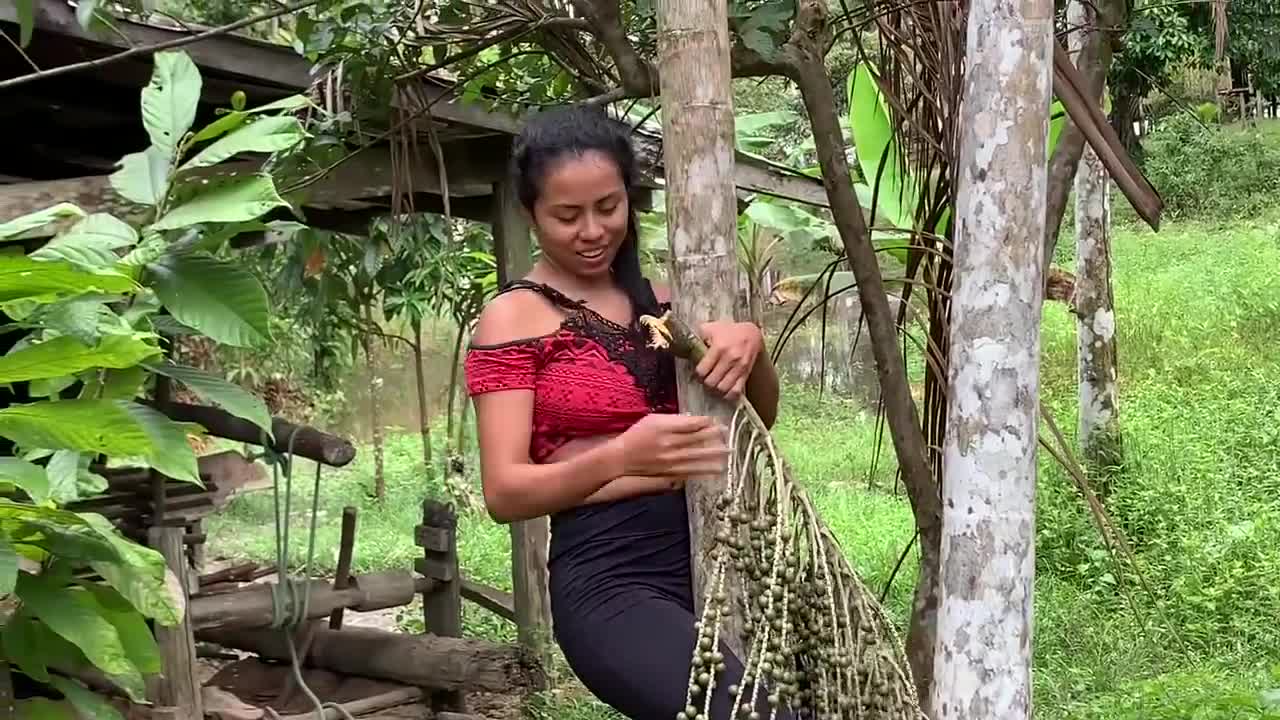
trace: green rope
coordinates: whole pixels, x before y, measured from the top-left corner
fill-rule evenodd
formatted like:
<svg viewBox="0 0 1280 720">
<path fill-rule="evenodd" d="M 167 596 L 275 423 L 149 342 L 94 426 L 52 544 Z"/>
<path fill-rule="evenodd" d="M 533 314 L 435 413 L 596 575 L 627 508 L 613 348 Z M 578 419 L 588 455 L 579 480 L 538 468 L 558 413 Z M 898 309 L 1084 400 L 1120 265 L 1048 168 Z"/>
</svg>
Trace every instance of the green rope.
<svg viewBox="0 0 1280 720">
<path fill-rule="evenodd" d="M 316 462 L 309 527 L 309 537 L 306 558 L 301 578 L 290 576 L 288 572 L 289 523 L 292 501 L 292 482 L 295 439 L 302 427 L 295 427 L 288 437 L 286 453 L 277 453 L 264 432 L 262 437 L 263 457 L 273 470 L 273 505 L 277 559 L 277 582 L 271 586 L 272 608 L 273 612 L 271 627 L 284 633 L 290 656 L 292 674 L 297 687 L 303 691 L 314 706 L 316 720 L 324 720 L 326 707 L 335 710 L 345 720 L 354 720 L 350 713 L 336 703 L 323 703 L 307 685 L 301 673 L 301 663 L 294 640 L 294 632 L 307 621 L 311 581 L 310 572 L 314 563 L 322 465 Z M 281 466 L 286 487 L 282 518 L 280 496 Z M 272 708 L 266 708 L 268 716 L 278 720 L 279 716 Z"/>
</svg>

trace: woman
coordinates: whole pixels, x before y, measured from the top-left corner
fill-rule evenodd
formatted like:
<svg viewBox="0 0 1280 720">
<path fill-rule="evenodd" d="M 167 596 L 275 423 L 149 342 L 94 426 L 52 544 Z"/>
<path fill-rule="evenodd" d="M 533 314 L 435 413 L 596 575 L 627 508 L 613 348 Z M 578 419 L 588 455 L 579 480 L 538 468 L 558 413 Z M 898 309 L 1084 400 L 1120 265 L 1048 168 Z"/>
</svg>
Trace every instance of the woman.
<svg viewBox="0 0 1280 720">
<path fill-rule="evenodd" d="M 573 671 L 593 694 L 633 720 L 673 720 L 684 709 L 695 636 L 684 481 L 723 472 L 728 457 L 725 430 L 710 418 L 678 415 L 674 362 L 666 353 L 646 347 L 647 336 L 637 320 L 641 314 L 659 315 L 670 306 L 667 288 L 651 285 L 640 272 L 636 218 L 631 204 L 636 164 L 626 128 L 593 107 L 571 107 L 534 115 L 516 142 L 513 169 L 518 193 L 542 251 L 529 275 L 504 287 L 482 312 L 466 357 L 466 378 L 477 418 L 484 499 L 492 518 L 501 523 L 551 516 L 550 591 L 555 637 Z M 705 385 L 731 398 L 744 394 L 768 423 L 777 415 L 778 383 L 759 328 L 750 323 L 710 322 L 700 329 L 709 351 L 694 371 Z M 742 677 L 742 664 L 723 647 L 725 671 L 713 696 L 713 718 L 731 718 L 726 686 Z"/>
</svg>

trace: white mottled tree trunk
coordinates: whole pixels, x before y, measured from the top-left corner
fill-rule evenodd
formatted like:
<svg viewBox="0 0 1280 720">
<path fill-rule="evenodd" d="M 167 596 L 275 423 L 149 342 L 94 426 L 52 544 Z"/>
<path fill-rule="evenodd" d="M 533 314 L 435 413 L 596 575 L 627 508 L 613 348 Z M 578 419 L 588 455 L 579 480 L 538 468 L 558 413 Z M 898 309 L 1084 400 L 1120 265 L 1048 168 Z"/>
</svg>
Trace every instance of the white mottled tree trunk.
<svg viewBox="0 0 1280 720">
<path fill-rule="evenodd" d="M 1119 428 L 1116 351 L 1116 326 L 1111 279 L 1109 181 L 1105 168 L 1092 149 L 1086 149 L 1075 182 L 1077 244 L 1074 301 L 1077 313 L 1077 349 L 1079 376 L 1079 436 L 1086 465 L 1093 476 L 1104 477 L 1122 460 L 1122 445 Z M 1095 485 L 1094 490 L 1106 495 L 1109 484 L 1104 481 Z"/>
<path fill-rule="evenodd" d="M 951 312 L 948 424 L 944 445 L 942 575 L 933 697 L 934 720 L 1024 720 L 1032 716 L 1031 652 L 1035 538 L 1035 492 L 1041 312 L 1044 290 L 1042 262 L 1047 180 L 1046 146 L 1052 72 L 1052 2 L 1048 0 L 972 0 L 969 12 L 963 130 L 957 167 L 955 279 Z"/>
<path fill-rule="evenodd" d="M 695 331 L 704 321 L 735 319 L 739 281 L 737 254 L 737 202 L 734 185 L 734 129 L 726 0 L 660 0 L 657 4 L 657 37 L 663 129 L 663 156 L 667 226 L 671 260 L 673 312 Z M 689 516 L 694 595 L 698 613 L 702 608 L 706 578 L 706 560 L 715 544 L 716 499 L 724 492 L 727 477 L 692 480 L 685 486 Z M 679 390 L 683 412 L 722 417 L 727 426 L 733 406 L 709 393 L 681 361 Z M 741 628 L 738 617 L 726 621 L 729 646 L 739 652 Z"/>
</svg>

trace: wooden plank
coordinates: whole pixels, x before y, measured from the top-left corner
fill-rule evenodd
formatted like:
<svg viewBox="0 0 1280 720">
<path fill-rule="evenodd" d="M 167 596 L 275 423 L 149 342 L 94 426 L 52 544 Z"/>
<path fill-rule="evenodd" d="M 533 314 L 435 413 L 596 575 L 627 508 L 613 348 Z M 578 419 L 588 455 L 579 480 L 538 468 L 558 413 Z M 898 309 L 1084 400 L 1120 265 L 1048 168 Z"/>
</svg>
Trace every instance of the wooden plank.
<svg viewBox="0 0 1280 720">
<path fill-rule="evenodd" d="M 484 584 L 469 580 L 464 578 L 462 582 L 462 594 L 463 598 L 471 601 L 507 620 L 515 622 L 517 618 L 514 598 L 512 594 Z"/>
<path fill-rule="evenodd" d="M 162 675 L 148 681 L 148 697 L 156 706 L 177 708 L 179 712 L 175 717 L 185 720 L 203 720 L 202 695 L 196 672 L 196 655 L 193 636 L 191 604 L 188 597 L 184 603 L 184 616 L 177 625 L 170 627 L 156 625 L 154 632 L 162 663 Z M 149 544 L 163 556 L 169 569 L 180 579 L 187 572 L 183 539 L 186 532 L 182 528 L 154 527 L 148 533 Z M 184 596 L 186 588 L 180 580 Z"/>
<path fill-rule="evenodd" d="M 549 591 L 548 555 L 550 539 L 549 518 L 541 518 L 511 523 L 513 602 L 520 643 L 549 668 L 552 624 Z M 514 190 L 508 182 L 495 185 L 495 210 L 492 225 L 500 284 L 522 278 L 530 270 L 532 261 L 530 228 Z"/>
<path fill-rule="evenodd" d="M 452 508 L 436 501 L 426 499 L 423 503 L 423 516 L 422 527 L 443 531 L 443 550 L 424 549 L 423 569 L 439 568 L 434 577 L 438 582 L 430 591 L 423 594 L 423 603 L 425 627 L 428 633 L 441 637 L 462 638 L 462 614 L 461 581 L 458 567 L 456 533 L 457 529 L 457 518 Z M 433 694 L 431 703 L 434 710 L 466 711 L 465 695 L 458 691 L 447 691 Z"/>
<path fill-rule="evenodd" d="M 322 627 L 317 629 L 305 665 L 338 673 L 402 683 L 432 690 L 510 693 L 538 687 L 545 670 L 520 647 L 480 639 L 443 637 L 430 634 L 414 635 L 363 627 L 350 627 L 337 631 Z M 199 639 L 225 647 L 253 652 L 263 659 L 289 661 L 290 653 L 283 633 L 239 629 L 200 632 Z"/>
</svg>

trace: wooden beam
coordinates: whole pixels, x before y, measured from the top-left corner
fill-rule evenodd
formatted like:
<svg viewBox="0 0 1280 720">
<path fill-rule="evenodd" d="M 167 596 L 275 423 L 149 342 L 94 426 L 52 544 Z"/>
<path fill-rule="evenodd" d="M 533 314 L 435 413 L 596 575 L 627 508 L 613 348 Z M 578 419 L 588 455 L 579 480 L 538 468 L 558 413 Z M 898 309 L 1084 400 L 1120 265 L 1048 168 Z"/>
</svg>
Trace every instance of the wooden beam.
<svg viewBox="0 0 1280 720">
<path fill-rule="evenodd" d="M 549 519 L 545 517 L 511 523 L 513 601 L 520 643 L 549 668 L 552 624 L 549 594 L 548 554 L 550 538 Z M 500 284 L 520 279 L 530 270 L 532 262 L 531 227 L 510 183 L 496 184 L 492 226 Z"/>
<path fill-rule="evenodd" d="M 325 580 L 310 581 L 306 620 L 329 617 L 334 610 L 349 608 L 360 613 L 408 605 L 416 595 L 437 585 L 432 578 L 417 577 L 405 571 L 391 571 L 350 577 L 348 587 L 337 589 Z M 190 603 L 190 622 L 198 633 L 208 630 L 265 628 L 272 625 L 275 615 L 272 584 L 254 583 L 237 591 L 193 598 Z"/>
<path fill-rule="evenodd" d="M 457 517 L 452 507 L 432 500 L 425 500 L 423 504 L 423 522 L 415 531 L 415 541 L 424 551 L 424 556 L 419 562 L 419 572 L 437 582 L 430 590 L 423 593 L 424 618 L 426 631 L 436 636 L 458 638 L 462 637 L 462 611 L 461 580 L 457 552 Z M 433 694 L 431 700 L 433 710 L 466 711 L 466 699 L 463 693 L 453 690 Z"/>
<path fill-rule="evenodd" d="M 463 598 L 471 601 L 505 619 L 513 622 L 517 620 L 514 597 L 511 593 L 474 581 L 463 579 L 462 584 L 462 594 Z"/>
<path fill-rule="evenodd" d="M 290 444 L 290 437 L 296 433 L 293 443 L 292 454 L 316 461 L 332 467 L 342 467 L 354 459 L 356 452 L 353 445 L 347 440 L 304 425 L 300 426 L 274 416 L 272 420 L 273 450 L 279 453 L 288 452 Z M 175 421 L 199 424 L 211 434 L 225 439 L 258 445 L 262 445 L 264 438 L 261 429 L 251 422 L 216 407 L 181 403 L 169 403 L 163 409 L 164 414 Z"/>
<path fill-rule="evenodd" d="M 310 652 L 303 664 L 342 674 L 390 681 L 441 691 L 474 691 L 504 693 L 538 687 L 546 671 L 520 647 L 478 639 L 440 637 L 429 634 L 416 635 L 362 627 L 350 627 L 337 631 L 322 627 L 315 631 Z M 265 659 L 289 661 L 290 653 L 283 633 L 257 630 L 223 630 L 200 632 L 199 639 L 225 647 L 252 652 Z"/>
<path fill-rule="evenodd" d="M 237 77 L 258 85 L 273 85 L 288 93 L 303 93 L 313 82 L 313 65 L 290 48 L 240 36 L 226 35 L 213 37 L 183 47 L 203 73 L 213 72 Z M 76 20 L 74 8 L 62 2 L 36 3 L 35 31 L 68 37 L 80 42 L 99 55 L 113 54 L 133 47 L 157 44 L 196 34 L 189 31 L 115 19 L 112 23 L 119 33 L 94 34 L 84 30 Z M 511 135 L 518 131 L 520 120 L 513 115 L 489 111 L 480 105 L 455 99 L 439 99 L 449 91 L 450 82 L 425 77 L 420 88 L 424 99 L 432 104 L 431 113 L 435 120 L 466 125 Z M 13 3 L 0 3 L 0 22 L 17 23 L 17 13 Z"/>
<path fill-rule="evenodd" d="M 190 600 L 184 597 L 184 617 L 173 627 L 157 626 L 154 631 L 162 662 L 162 675 L 151 679 L 148 684 L 148 698 L 155 706 L 176 708 L 176 717 L 185 720 L 203 720 L 202 697 L 196 671 L 196 657 L 191 619 Z M 169 569 L 181 580 L 187 572 L 183 529 L 174 527 L 152 527 L 149 532 L 149 544 L 163 556 Z M 179 581 L 179 589 L 185 595 L 186 583 Z"/>
</svg>

